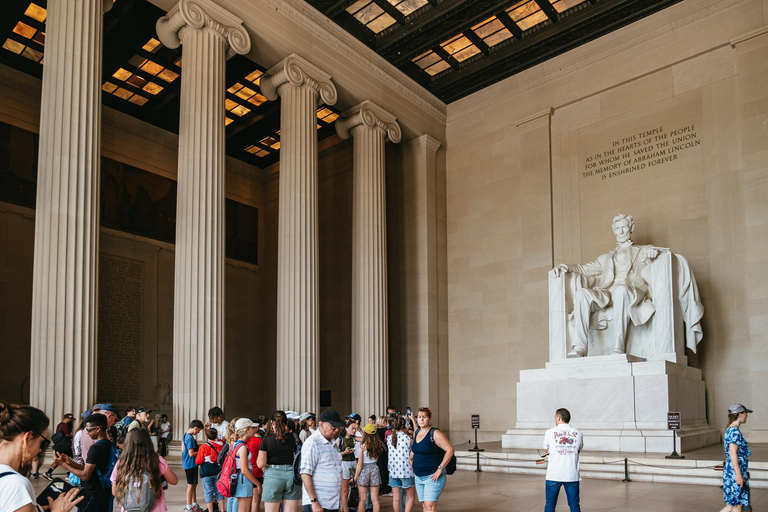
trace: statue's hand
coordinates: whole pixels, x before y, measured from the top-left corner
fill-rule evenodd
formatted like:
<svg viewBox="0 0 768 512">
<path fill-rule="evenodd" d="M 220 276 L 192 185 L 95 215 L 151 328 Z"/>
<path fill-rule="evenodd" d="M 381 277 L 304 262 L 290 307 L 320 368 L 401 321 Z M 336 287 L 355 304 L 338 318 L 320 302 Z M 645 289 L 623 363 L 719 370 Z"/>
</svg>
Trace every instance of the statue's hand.
<svg viewBox="0 0 768 512">
<path fill-rule="evenodd" d="M 645 250 L 644 258 L 647 262 L 648 261 L 655 259 L 661 252 L 665 250 L 666 249 L 650 246 L 652 247 L 646 247 Z"/>
<path fill-rule="evenodd" d="M 567 264 L 560 264 L 555 267 L 550 271 L 549 272 L 549 276 L 552 278 L 559 278 L 562 274 L 567 272 L 569 271 L 568 266 Z"/>
</svg>

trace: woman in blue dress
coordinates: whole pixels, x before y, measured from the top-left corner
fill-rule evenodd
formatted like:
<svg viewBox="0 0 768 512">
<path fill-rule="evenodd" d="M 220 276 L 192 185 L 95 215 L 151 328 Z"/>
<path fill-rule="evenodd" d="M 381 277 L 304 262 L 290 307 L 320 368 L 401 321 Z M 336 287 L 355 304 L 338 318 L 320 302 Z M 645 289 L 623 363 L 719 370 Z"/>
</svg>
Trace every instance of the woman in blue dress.
<svg viewBox="0 0 768 512">
<path fill-rule="evenodd" d="M 727 505 L 719 512 L 742 512 L 742 507 L 749 506 L 748 457 L 752 455 L 739 427 L 747 421 L 747 414 L 753 412 L 741 404 L 734 404 L 729 409 L 728 420 L 729 424 L 724 436 L 724 447 L 726 455 L 723 476 L 724 501 Z"/>
</svg>

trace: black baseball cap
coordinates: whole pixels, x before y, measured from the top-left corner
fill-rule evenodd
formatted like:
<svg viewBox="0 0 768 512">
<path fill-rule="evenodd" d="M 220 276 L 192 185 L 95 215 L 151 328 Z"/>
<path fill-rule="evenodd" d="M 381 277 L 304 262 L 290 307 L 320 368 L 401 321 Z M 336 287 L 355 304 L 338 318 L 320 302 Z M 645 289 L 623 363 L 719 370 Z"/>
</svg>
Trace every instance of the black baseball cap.
<svg viewBox="0 0 768 512">
<path fill-rule="evenodd" d="M 341 427 L 346 425 L 341 419 L 339 415 L 335 410 L 331 409 L 327 409 L 321 413 L 319 417 L 319 421 L 328 423 L 335 427 Z"/>
<path fill-rule="evenodd" d="M 153 411 L 149 410 L 142 406 L 141 406 L 137 408 L 135 412 L 138 414 L 143 412 L 150 413 Z"/>
</svg>

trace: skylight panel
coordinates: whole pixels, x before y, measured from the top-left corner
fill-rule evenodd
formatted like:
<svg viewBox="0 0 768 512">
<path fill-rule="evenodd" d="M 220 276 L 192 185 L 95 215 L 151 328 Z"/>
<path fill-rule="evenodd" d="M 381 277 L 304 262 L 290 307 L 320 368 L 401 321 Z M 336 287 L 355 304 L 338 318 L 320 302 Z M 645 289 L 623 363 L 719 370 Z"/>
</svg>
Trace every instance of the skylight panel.
<svg viewBox="0 0 768 512">
<path fill-rule="evenodd" d="M 526 0 L 520 2 L 507 9 L 507 12 L 520 28 L 520 29 L 524 31 L 545 21 L 548 19 L 546 15 L 534 0 Z"/>
</svg>

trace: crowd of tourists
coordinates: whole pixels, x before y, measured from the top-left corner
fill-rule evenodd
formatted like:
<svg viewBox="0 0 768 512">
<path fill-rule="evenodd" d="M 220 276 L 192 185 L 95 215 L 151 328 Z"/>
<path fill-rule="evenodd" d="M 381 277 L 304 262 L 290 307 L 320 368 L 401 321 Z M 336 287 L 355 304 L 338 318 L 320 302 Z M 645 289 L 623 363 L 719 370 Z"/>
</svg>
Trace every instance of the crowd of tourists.
<svg viewBox="0 0 768 512">
<path fill-rule="evenodd" d="M 411 512 L 418 498 L 424 511 L 435 511 L 446 480 L 446 472 L 455 469 L 454 451 L 444 433 L 431 425 L 432 414 L 430 408 L 420 408 L 416 415 L 398 413 L 388 408 L 386 415 L 372 415 L 364 422 L 357 412 L 342 418 L 334 409 L 326 410 L 319 414 L 277 410 L 269 419 L 233 418 L 227 421 L 221 407 L 210 408 L 206 422 L 196 419 L 190 423 L 181 441 L 181 465 L 187 485 L 185 512 L 258 512 L 263 504 L 265 512 L 373 511 L 380 512 L 380 495 L 392 495 L 395 512 Z M 83 413 L 76 428 L 73 414 L 66 415 L 49 440 L 49 418 L 40 410 L 30 406 L 0 403 L 0 511 L 37 512 L 45 508 L 55 512 L 112 512 L 114 506 L 124 511 L 166 512 L 164 490 L 180 481 L 165 459 L 172 428 L 166 416 L 152 417 L 145 407 L 128 408 L 124 417 L 109 403 L 98 404 Z M 54 492 L 47 498 L 36 497 L 28 477 L 39 478 L 39 459 L 53 443 L 53 464 L 42 476 L 51 481 Z M 58 485 L 53 472 L 57 467 L 66 471 L 66 486 Z M 205 509 L 198 503 L 198 483 L 202 483 Z"/>
<path fill-rule="evenodd" d="M 263 501 L 265 512 L 319 512 L 380 511 L 380 495 L 392 495 L 394 512 L 412 512 L 417 498 L 425 512 L 435 512 L 447 478 L 455 469 L 454 451 L 444 433 L 431 425 L 432 410 L 421 407 L 415 416 L 388 409 L 386 415 L 369 417 L 365 425 L 357 412 L 342 418 L 331 408 L 319 414 L 277 410 L 269 419 L 233 418 L 228 422 L 219 406 L 209 409 L 207 422 L 192 420 L 182 439 L 182 469 L 187 483 L 185 512 L 204 512 L 197 500 L 197 487 L 201 480 L 207 512 L 259 512 Z M 49 418 L 37 408 L 0 402 L 0 512 L 71 512 L 112 512 L 115 502 L 123 512 L 167 512 L 164 490 L 180 481 L 165 459 L 172 428 L 166 416 L 151 417 L 145 408 L 128 409 L 123 420 L 112 403 L 99 404 L 82 413 L 78 427 L 73 429 L 74 415 L 66 414 L 49 440 Z M 543 445 L 548 454 L 545 512 L 554 512 L 560 489 L 564 487 L 571 512 L 580 512 L 579 455 L 584 445 L 582 433 L 570 424 L 570 411 L 559 408 L 555 414 L 556 426 L 546 432 Z M 728 427 L 724 435 L 725 461 L 723 481 L 725 507 L 720 512 L 747 512 L 751 510 L 748 467 L 749 447 L 739 428 L 752 411 L 736 403 L 728 410 Z M 53 443 L 53 465 L 42 475 L 53 483 L 37 498 L 27 476 L 38 478 L 38 458 Z M 53 470 L 59 466 L 67 472 L 68 486 L 54 486 Z M 205 441 L 197 441 L 203 432 Z"/>
</svg>

